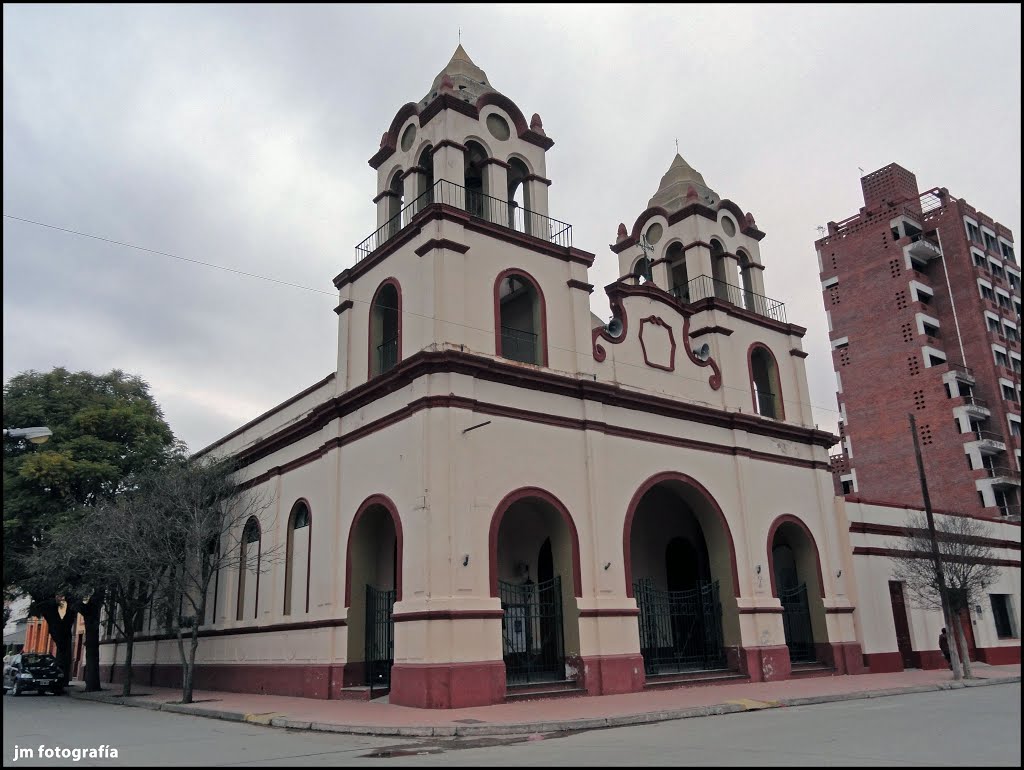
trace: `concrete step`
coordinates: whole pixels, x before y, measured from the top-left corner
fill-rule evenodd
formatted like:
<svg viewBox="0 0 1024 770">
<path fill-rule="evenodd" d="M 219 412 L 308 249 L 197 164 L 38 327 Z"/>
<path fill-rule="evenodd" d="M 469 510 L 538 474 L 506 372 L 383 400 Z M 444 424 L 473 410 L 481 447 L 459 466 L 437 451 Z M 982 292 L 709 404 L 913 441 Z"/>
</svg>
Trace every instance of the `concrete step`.
<svg viewBox="0 0 1024 770">
<path fill-rule="evenodd" d="M 586 695 L 585 689 L 581 688 L 575 680 L 562 680 L 558 681 L 542 682 L 524 684 L 513 684 L 508 686 L 504 702 L 514 702 L 544 698 L 575 697 Z"/>
<path fill-rule="evenodd" d="M 339 700 L 360 700 L 367 701 L 371 700 L 371 688 L 368 686 L 352 686 L 341 689 L 336 699 Z M 375 686 L 372 691 L 372 697 L 375 699 L 383 696 L 389 693 L 389 688 Z"/>
<path fill-rule="evenodd" d="M 660 674 L 647 676 L 645 683 L 645 689 L 659 689 L 739 683 L 746 683 L 750 682 L 750 677 L 732 670 L 711 670 L 693 672 Z"/>
<path fill-rule="evenodd" d="M 832 676 L 836 673 L 834 667 L 818 662 L 811 662 L 809 663 L 800 663 L 792 664 L 791 669 L 790 678 L 805 678 L 823 676 Z"/>
</svg>

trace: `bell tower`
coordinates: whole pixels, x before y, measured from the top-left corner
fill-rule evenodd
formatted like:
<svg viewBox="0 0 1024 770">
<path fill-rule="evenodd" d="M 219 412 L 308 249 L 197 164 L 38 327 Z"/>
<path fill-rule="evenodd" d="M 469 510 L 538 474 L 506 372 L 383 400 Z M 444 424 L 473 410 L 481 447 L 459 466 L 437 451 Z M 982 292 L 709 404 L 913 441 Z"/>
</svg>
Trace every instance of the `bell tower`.
<svg viewBox="0 0 1024 770">
<path fill-rule="evenodd" d="M 587 294 L 569 289 L 573 281 L 583 286 L 594 255 L 572 248 L 571 226 L 550 216 L 545 153 L 553 146 L 537 113 L 528 121 L 515 103 L 497 90 L 460 44 L 445 67 L 437 74 L 424 98 L 400 107 L 369 163 L 376 172 L 376 229 L 356 247 L 355 264 L 334 278 L 339 292 L 338 389 L 347 390 L 390 371 L 416 352 L 450 347 L 538 366 L 554 366 L 575 372 L 578 349 L 586 349 L 591 327 Z"/>
</svg>

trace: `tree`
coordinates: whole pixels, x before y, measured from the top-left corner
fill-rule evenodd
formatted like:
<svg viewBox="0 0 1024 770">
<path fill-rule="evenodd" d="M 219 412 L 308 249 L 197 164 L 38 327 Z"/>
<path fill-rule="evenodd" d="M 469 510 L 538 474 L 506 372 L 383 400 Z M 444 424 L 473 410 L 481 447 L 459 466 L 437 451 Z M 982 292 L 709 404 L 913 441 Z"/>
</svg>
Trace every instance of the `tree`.
<svg viewBox="0 0 1024 770">
<path fill-rule="evenodd" d="M 37 550 L 45 547 L 56 527 L 73 526 L 88 509 L 129 489 L 133 475 L 164 463 L 176 442 L 144 380 L 116 369 L 105 375 L 82 372 L 73 373 L 59 367 L 47 373 L 28 371 L 11 378 L 4 386 L 3 425 L 14 427 L 45 425 L 53 432 L 47 444 L 37 446 L 24 441 L 4 441 L 4 596 L 17 586 L 32 597 L 31 613 L 45 617 L 62 669 L 71 677 L 71 636 L 80 611 L 86 620 L 87 689 L 99 689 L 98 634 L 101 601 L 88 574 L 91 568 L 79 558 L 60 559 L 52 548 L 48 565 L 30 557 Z M 64 615 L 59 614 L 62 602 L 67 607 Z"/>
<path fill-rule="evenodd" d="M 965 516 L 948 515 L 935 522 L 936 536 L 946 584 L 950 615 L 945 621 L 955 643 L 950 649 L 954 675 L 959 675 L 961 668 L 964 678 L 972 677 L 965 635 L 959 617 L 984 599 L 985 589 L 999 578 L 999 570 L 993 563 L 994 553 L 988 545 L 987 528 L 981 520 Z M 909 516 L 904 540 L 892 544 L 894 567 L 893 578 L 903 582 L 911 598 L 911 603 L 919 609 L 943 611 L 939 585 L 932 557 L 932 546 L 925 515 L 919 512 Z"/>
<path fill-rule="evenodd" d="M 182 669 L 182 703 L 192 703 L 195 660 L 199 639 L 199 626 L 206 620 L 211 584 L 218 572 L 241 569 L 263 572 L 279 558 L 280 546 L 267 549 L 246 549 L 243 544 L 243 533 L 250 518 L 259 518 L 274 502 L 265 494 L 239 486 L 232 463 L 203 458 L 172 463 L 152 477 L 151 504 L 145 507 L 144 533 L 141 538 L 151 550 L 152 562 L 166 568 L 162 576 L 161 604 L 177 640 Z M 185 646 L 186 633 L 189 639 L 189 648 Z"/>
</svg>

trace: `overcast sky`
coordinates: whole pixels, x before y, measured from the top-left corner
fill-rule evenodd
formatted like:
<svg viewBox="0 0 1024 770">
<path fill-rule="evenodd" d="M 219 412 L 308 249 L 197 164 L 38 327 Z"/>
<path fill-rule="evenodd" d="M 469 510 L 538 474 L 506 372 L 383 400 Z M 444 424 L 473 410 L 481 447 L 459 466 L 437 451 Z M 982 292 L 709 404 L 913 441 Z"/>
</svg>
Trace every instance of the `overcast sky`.
<svg viewBox="0 0 1024 770">
<path fill-rule="evenodd" d="M 537 111 L 555 145 L 548 153 L 551 215 L 573 225 L 574 245 L 598 255 L 589 280 L 600 288 L 617 277 L 617 258 L 608 250 L 620 221 L 630 226 L 652 196 L 678 148 L 718 193 L 752 213 L 767 236 L 761 243 L 766 293 L 786 303 L 789 321 L 809 328 L 804 341 L 815 420 L 835 429 L 835 387 L 813 243 L 820 225 L 855 214 L 862 204 L 859 176 L 895 161 L 915 172 L 922 190 L 940 185 L 1020 234 L 1021 192 L 1021 5 L 791 6 L 258 5 L 72 6 L 3 5 L 3 214 L 4 380 L 27 369 L 126 370 L 147 379 L 175 434 L 197 450 L 332 372 L 337 364 L 334 276 L 354 262 L 354 246 L 375 229 L 375 173 L 367 164 L 400 105 L 422 98 L 461 40 L 473 60 L 527 116 Z M 318 294 L 10 219 L 23 218 L 318 289 Z M 593 311 L 607 319 L 608 303 L 600 290 L 592 298 Z"/>
</svg>

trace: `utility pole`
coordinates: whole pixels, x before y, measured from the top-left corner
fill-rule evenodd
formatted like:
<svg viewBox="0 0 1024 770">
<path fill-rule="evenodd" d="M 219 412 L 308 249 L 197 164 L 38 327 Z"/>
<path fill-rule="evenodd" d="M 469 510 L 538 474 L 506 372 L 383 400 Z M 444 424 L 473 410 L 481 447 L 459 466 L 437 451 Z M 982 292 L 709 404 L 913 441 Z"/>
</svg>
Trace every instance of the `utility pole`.
<svg viewBox="0 0 1024 770">
<path fill-rule="evenodd" d="M 933 563 L 939 590 L 942 612 L 950 640 L 950 654 L 954 680 L 959 681 L 961 677 L 961 670 L 957 640 L 957 635 L 954 625 L 954 621 L 948 599 L 948 595 L 938 546 L 934 520 L 918 438 L 914 414 L 908 413 L 920 482 L 931 544 Z"/>
</svg>

